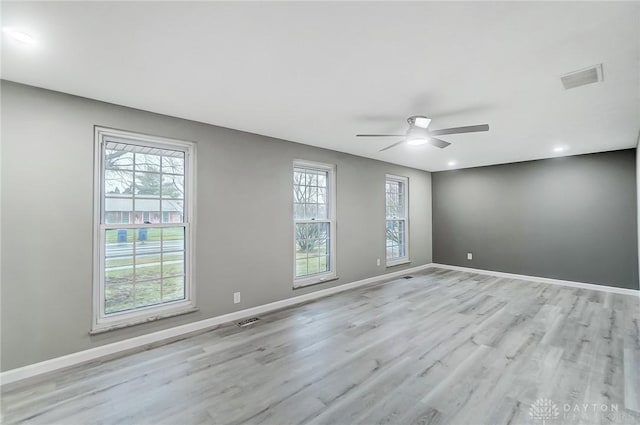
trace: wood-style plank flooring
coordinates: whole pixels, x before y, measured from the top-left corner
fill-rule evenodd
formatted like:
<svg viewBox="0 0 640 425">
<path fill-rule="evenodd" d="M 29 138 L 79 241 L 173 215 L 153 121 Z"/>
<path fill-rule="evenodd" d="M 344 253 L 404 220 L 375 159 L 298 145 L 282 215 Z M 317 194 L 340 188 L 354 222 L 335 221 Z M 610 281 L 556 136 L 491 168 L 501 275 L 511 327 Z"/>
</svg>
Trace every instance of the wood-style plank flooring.
<svg viewBox="0 0 640 425">
<path fill-rule="evenodd" d="M 260 322 L 245 329 L 231 324 L 167 345 L 117 359 L 89 364 L 4 389 L 2 396 L 3 423 L 72 424 L 468 424 L 544 424 L 640 424 L 640 309 L 637 297 L 439 269 L 429 269 L 411 279 L 397 279 L 368 286 L 262 316 Z M 541 398 L 549 401 L 551 409 L 530 411 L 531 405 Z"/>
</svg>

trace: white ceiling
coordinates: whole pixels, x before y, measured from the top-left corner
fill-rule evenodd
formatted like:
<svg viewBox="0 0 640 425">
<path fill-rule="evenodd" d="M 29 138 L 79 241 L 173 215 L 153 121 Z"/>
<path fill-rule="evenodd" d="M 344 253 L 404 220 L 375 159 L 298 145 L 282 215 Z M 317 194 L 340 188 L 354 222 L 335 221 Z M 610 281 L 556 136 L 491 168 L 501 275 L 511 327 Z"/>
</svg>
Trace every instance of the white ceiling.
<svg viewBox="0 0 640 425">
<path fill-rule="evenodd" d="M 352 3 L 274 2 L 249 3 L 191 2 L 2 2 L 2 27 L 21 27 L 38 39 L 36 44 L 28 47 L 3 36 L 1 78 L 123 105 L 374 158 L 432 171 L 447 169 L 449 160 L 457 160 L 456 168 L 526 160 L 554 156 L 553 147 L 560 144 L 569 146 L 568 155 L 634 147 L 640 126 L 640 3 L 550 2 L 471 3 L 457 2 L 356 2 Z M 492 127 L 488 133 L 441 136 L 454 145 L 442 150 L 428 146 L 402 146 L 381 153 L 377 150 L 399 139 L 356 139 L 355 133 L 404 133 L 406 117 L 419 113 L 433 118 L 431 129 L 487 123 Z M 605 82 L 565 91 L 560 82 L 560 75 L 603 62 Z"/>
</svg>

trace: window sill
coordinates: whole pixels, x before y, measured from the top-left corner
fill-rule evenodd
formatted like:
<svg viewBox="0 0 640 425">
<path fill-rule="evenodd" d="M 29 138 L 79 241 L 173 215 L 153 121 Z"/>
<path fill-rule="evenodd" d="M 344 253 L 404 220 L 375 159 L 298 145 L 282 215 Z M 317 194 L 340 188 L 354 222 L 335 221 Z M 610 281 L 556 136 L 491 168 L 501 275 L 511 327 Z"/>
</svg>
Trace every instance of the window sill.
<svg viewBox="0 0 640 425">
<path fill-rule="evenodd" d="M 386 264 L 386 268 L 389 268 L 412 263 L 411 262 L 411 260 L 407 259 L 402 259 L 404 260 L 399 260 L 394 262 L 388 263 Z"/>
<path fill-rule="evenodd" d="M 95 335 L 129 327 L 159 320 L 195 312 L 200 309 L 194 306 L 190 306 L 188 307 L 171 311 L 163 312 L 142 317 L 131 318 L 125 321 L 120 321 L 112 323 L 103 323 L 95 325 L 89 333 L 91 335 Z"/>
<path fill-rule="evenodd" d="M 324 283 L 326 283 L 338 280 L 340 278 L 337 276 L 328 276 L 324 278 L 319 278 L 306 280 L 297 282 L 294 282 L 293 287 L 294 290 L 316 285 Z"/>
</svg>

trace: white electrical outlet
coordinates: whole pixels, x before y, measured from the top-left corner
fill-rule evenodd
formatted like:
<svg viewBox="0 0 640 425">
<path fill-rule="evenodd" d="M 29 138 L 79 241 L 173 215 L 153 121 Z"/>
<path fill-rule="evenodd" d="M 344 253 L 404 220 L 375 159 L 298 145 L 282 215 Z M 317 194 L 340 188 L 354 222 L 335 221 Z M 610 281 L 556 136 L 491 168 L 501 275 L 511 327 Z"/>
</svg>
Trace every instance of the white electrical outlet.
<svg viewBox="0 0 640 425">
<path fill-rule="evenodd" d="M 234 298 L 234 304 L 237 304 L 241 302 L 241 293 L 239 292 L 235 292 L 234 295 L 233 300 Z"/>
<path fill-rule="evenodd" d="M 467 252 L 467 260 L 472 260 L 473 258 L 473 254 L 469 252 L 468 254 Z"/>
<path fill-rule="evenodd" d="M 377 260 L 377 266 L 380 266 L 381 265 L 381 261 L 379 257 Z"/>
</svg>

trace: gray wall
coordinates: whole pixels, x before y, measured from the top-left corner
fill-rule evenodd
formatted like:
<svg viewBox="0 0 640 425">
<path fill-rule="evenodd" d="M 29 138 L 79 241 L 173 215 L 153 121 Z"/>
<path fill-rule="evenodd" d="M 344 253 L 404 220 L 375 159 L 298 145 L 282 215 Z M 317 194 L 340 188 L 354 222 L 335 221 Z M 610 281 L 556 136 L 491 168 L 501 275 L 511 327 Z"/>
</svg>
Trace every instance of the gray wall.
<svg viewBox="0 0 640 425">
<path fill-rule="evenodd" d="M 458 266 L 638 289 L 637 223 L 635 149 L 619 151 L 433 173 L 433 233 L 434 262 Z M 473 260 L 467 260 L 466 252 L 473 252 Z"/>
<path fill-rule="evenodd" d="M 639 132 L 637 145 L 636 150 L 636 184 L 637 206 L 637 224 L 638 230 L 637 241 L 637 245 L 638 253 L 637 251 L 638 258 L 637 258 L 640 274 L 640 132 Z"/>
<path fill-rule="evenodd" d="M 136 110 L 2 81 L 2 314 L 2 371 L 165 328 L 211 317 L 398 270 L 431 262 L 431 177 L 427 172 L 266 137 Z M 98 125 L 197 142 L 197 209 L 196 268 L 198 312 L 90 337 L 92 293 L 93 125 Z M 337 263 L 338 281 L 292 291 L 293 249 L 291 172 L 293 158 L 337 164 Z M 408 176 L 410 181 L 411 264 L 386 270 L 384 266 L 384 173 Z M 242 303 L 234 306 L 232 293 L 242 291 Z M 381 258 L 383 266 L 376 266 L 376 258 Z"/>
</svg>

